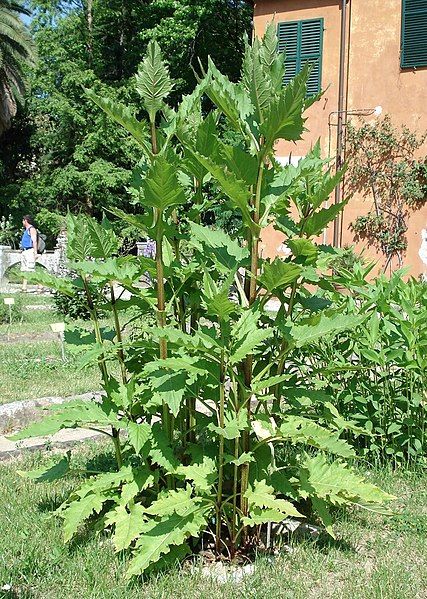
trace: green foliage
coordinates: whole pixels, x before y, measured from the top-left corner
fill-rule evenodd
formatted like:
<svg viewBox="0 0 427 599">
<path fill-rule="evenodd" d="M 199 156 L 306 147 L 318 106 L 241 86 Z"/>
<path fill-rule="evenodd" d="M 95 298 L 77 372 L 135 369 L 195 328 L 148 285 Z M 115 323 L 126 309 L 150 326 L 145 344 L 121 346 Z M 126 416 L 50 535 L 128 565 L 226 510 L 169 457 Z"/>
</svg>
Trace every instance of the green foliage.
<svg viewBox="0 0 427 599">
<path fill-rule="evenodd" d="M 16 294 L 10 295 L 4 294 L 0 294 L 0 324 L 9 324 L 10 316 L 13 324 L 23 320 L 24 315 L 24 311 L 22 297 Z M 13 297 L 14 303 L 10 306 L 5 304 L 3 300 L 7 297 Z"/>
<path fill-rule="evenodd" d="M 35 57 L 35 48 L 29 33 L 20 18 L 21 14 L 29 14 L 23 3 L 10 0 L 0 0 L 0 96 L 2 100 L 0 107 L 0 135 L 10 126 L 11 120 L 16 114 L 18 105 L 22 105 L 25 92 L 28 88 L 28 81 L 26 77 L 26 71 L 29 67 L 34 65 Z"/>
<path fill-rule="evenodd" d="M 149 150 L 146 139 L 149 128 L 139 120 L 143 110 L 135 85 L 135 76 L 149 44 L 156 40 L 161 46 L 174 82 L 171 101 L 175 107 L 182 95 L 191 92 L 196 82 L 195 71 L 200 72 L 198 58 L 206 67 L 209 54 L 233 81 L 238 77 L 242 59 L 243 33 L 251 31 L 253 8 L 250 3 L 219 0 L 151 0 L 147 2 L 128 0 L 122 5 L 104 0 L 71 3 L 54 0 L 31 0 L 31 30 L 37 50 L 38 62 L 28 77 L 30 83 L 25 105 L 13 120 L 11 129 L 3 134 L 0 149 L 0 216 L 12 214 L 15 227 L 19 228 L 22 214 L 31 213 L 36 217 L 40 207 L 64 215 L 68 209 L 75 213 L 84 212 L 101 219 L 104 208 L 116 206 L 129 211 L 131 199 L 127 191 L 133 180 L 132 170 L 139 164 L 141 144 L 145 153 Z M 110 116 L 132 129 L 133 137 L 129 138 L 94 106 L 82 89 L 90 89 L 91 97 L 97 97 Z M 28 38 L 16 13 L 16 23 L 21 41 Z"/>
<path fill-rule="evenodd" d="M 128 549 L 132 555 L 128 575 L 139 575 L 174 562 L 200 546 L 201 541 L 213 534 L 218 558 L 258 545 L 260 526 L 286 518 L 306 516 L 297 505 L 310 501 L 332 535 L 328 505 L 358 504 L 372 509 L 392 498 L 354 474 L 343 460 L 356 454 L 342 432 L 361 430 L 353 421 L 347 422 L 328 400 L 322 417 L 307 408 L 306 396 L 299 397 L 295 371 L 289 366 L 299 353 L 323 340 L 333 340 L 364 322 L 365 317 L 322 305 L 321 288 L 334 289 L 329 264 L 335 253 L 316 244 L 312 236 L 334 216 L 321 207 L 341 175 L 325 171 L 318 144 L 297 167 L 276 165 L 273 146 L 278 139 L 295 140 L 303 133 L 308 67 L 288 86 L 282 87 L 282 58 L 275 56 L 271 26 L 265 38 L 245 47 L 245 64 L 241 81 L 233 84 L 211 61 L 193 96 L 185 99 L 175 112 L 164 103 L 171 86 L 157 46 L 153 43 L 136 82 L 149 116 L 151 148 L 134 197 L 143 214 L 132 215 L 115 208 L 116 216 L 151 233 L 156 242 L 155 260 L 117 257 L 118 243 L 108 220 L 100 223 L 82 215 L 68 218 L 68 256 L 80 282 L 44 276 L 44 282 L 70 296 L 77 285 L 84 290 L 94 334 L 74 335 L 74 342 L 82 351 L 83 364 L 99 364 L 105 393 L 98 403 L 76 402 L 55 408 L 50 416 L 14 436 L 18 439 L 78 426 L 102 430 L 113 444 L 117 469 L 103 475 L 88 475 L 57 511 L 64 520 L 65 541 L 70 541 L 84 523 L 111 529 L 116 550 Z M 203 191 L 204 178 L 211 178 L 243 220 L 238 236 L 201 225 L 208 204 Z M 268 216 L 274 227 L 285 220 L 292 225 L 285 240 L 292 254 L 282 262 L 260 260 L 261 219 Z M 104 305 L 112 313 L 113 331 L 102 329 L 91 287 L 109 290 Z M 121 334 L 128 305 L 142 324 L 141 334 L 128 339 Z M 218 123 L 223 118 L 241 139 L 239 148 L 223 141 Z M 204 90 L 216 107 L 204 120 L 200 113 L 200 95 Z M 281 306 L 276 314 L 265 308 L 273 293 Z M 148 270 L 154 284 L 148 289 L 141 287 L 140 276 Z M 129 293 L 126 301 L 117 298 L 116 281 Z M 110 104 L 93 99 L 118 121 Z M 291 203 L 300 217 L 291 222 Z M 120 378 L 113 376 L 115 363 L 119 366 Z M 123 118 L 120 126 L 130 129 Z M 158 326 L 150 326 L 154 315 Z"/>
<path fill-rule="evenodd" d="M 16 232 L 14 229 L 11 216 L 6 217 L 5 215 L 0 218 L 0 245 L 8 245 L 13 247 L 16 242 Z"/>
<path fill-rule="evenodd" d="M 349 162 L 349 175 L 348 180 L 349 192 L 361 192 L 372 199 L 372 207 L 366 215 L 357 217 L 352 225 L 355 233 L 361 238 L 367 238 L 385 255 L 387 265 L 393 257 L 397 257 L 399 267 L 403 266 L 401 256 L 407 245 L 405 234 L 407 230 L 407 220 L 411 209 L 423 206 L 427 198 L 425 180 L 425 157 L 420 159 L 416 158 L 426 139 L 427 133 L 419 134 L 403 126 L 400 130 L 394 126 L 388 114 L 380 122 L 366 123 L 359 127 L 349 125 L 347 137 Z"/>
<path fill-rule="evenodd" d="M 293 408 L 303 404 L 308 409 L 331 422 L 333 418 L 327 404 L 332 402 L 341 417 L 368 431 L 369 435 L 362 435 L 350 425 L 345 436 L 371 461 L 391 461 L 396 464 L 407 463 L 424 463 L 427 449 L 425 438 L 425 387 L 427 379 L 427 363 L 425 357 L 427 334 L 426 305 L 426 284 L 412 279 L 406 280 L 403 272 L 396 272 L 389 280 L 382 276 L 370 283 L 362 282 L 365 275 L 359 261 L 352 268 L 338 267 L 340 285 L 348 286 L 356 297 L 343 297 L 333 292 L 331 299 L 342 313 L 341 319 L 352 318 L 355 325 L 344 329 L 331 340 L 324 336 L 318 337 L 310 347 L 305 346 L 300 354 L 294 354 L 294 367 L 301 370 L 301 379 L 295 383 L 301 387 L 298 397 L 291 389 Z M 314 384 L 307 390 L 306 379 L 311 379 Z M 337 428 L 341 428 L 336 419 Z"/>
<path fill-rule="evenodd" d="M 154 122 L 157 113 L 162 107 L 164 99 L 167 98 L 172 90 L 172 85 L 167 67 L 162 59 L 160 48 L 157 42 L 152 40 L 148 43 L 146 56 L 141 64 L 136 77 L 136 89 L 143 101 L 144 106 L 148 113 L 150 122 Z"/>
<path fill-rule="evenodd" d="M 76 286 L 72 291 L 72 295 L 67 295 L 60 291 L 55 291 L 53 297 L 55 309 L 60 314 L 74 320 L 82 319 L 85 320 L 90 320 L 90 313 L 87 302 L 87 298 L 84 290 L 79 288 Z M 90 288 L 93 301 L 99 314 L 103 315 L 102 305 L 105 301 L 105 297 L 102 289 L 92 285 Z M 78 279 L 74 282 L 78 283 Z"/>
</svg>

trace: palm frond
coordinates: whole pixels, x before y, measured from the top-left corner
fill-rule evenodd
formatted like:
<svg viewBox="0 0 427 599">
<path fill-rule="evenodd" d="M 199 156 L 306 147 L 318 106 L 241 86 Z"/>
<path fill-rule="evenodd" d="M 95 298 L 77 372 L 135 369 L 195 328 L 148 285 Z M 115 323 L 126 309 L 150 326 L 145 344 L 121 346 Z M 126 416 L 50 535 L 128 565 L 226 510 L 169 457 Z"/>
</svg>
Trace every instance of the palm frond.
<svg viewBox="0 0 427 599">
<path fill-rule="evenodd" d="M 11 119 L 15 116 L 18 105 L 23 103 L 27 86 L 26 71 L 35 64 L 36 52 L 34 43 L 27 29 L 21 20 L 20 15 L 31 13 L 19 2 L 12 0 L 0 0 L 0 134 L 10 126 Z"/>
</svg>

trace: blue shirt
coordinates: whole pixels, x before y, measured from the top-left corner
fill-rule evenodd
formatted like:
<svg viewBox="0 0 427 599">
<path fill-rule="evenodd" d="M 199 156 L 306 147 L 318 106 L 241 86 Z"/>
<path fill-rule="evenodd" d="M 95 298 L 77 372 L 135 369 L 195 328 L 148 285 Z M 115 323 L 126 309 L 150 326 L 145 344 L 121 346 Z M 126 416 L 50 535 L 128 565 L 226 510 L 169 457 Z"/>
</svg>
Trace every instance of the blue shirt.
<svg viewBox="0 0 427 599">
<path fill-rule="evenodd" d="M 21 246 L 24 250 L 33 248 L 33 242 L 31 238 L 31 236 L 30 229 L 33 227 L 31 226 L 24 230 L 21 240 Z"/>
</svg>

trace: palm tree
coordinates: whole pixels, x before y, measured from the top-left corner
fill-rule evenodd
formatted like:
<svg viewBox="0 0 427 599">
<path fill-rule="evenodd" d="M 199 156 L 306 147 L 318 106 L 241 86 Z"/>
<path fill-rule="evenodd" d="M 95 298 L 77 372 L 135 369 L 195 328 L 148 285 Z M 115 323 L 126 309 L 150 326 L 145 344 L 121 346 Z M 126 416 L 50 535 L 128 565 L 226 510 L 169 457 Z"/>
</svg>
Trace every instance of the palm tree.
<svg viewBox="0 0 427 599">
<path fill-rule="evenodd" d="M 29 33 L 20 18 L 21 14 L 30 14 L 19 2 L 12 0 L 0 0 L 0 136 L 10 125 L 11 119 L 16 115 L 18 105 L 22 104 L 24 95 L 28 85 L 25 75 L 26 69 L 34 64 L 35 58 L 35 46 Z"/>
</svg>

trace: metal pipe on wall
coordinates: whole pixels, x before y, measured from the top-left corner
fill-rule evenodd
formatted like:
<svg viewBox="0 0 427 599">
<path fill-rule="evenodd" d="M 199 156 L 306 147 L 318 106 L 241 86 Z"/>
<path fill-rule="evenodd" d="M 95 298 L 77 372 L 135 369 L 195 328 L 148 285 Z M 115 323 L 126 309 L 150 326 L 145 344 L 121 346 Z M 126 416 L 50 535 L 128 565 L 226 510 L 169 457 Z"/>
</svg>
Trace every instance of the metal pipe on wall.
<svg viewBox="0 0 427 599">
<path fill-rule="evenodd" d="M 337 137 L 336 160 L 336 170 L 338 171 L 342 166 L 343 162 L 342 158 L 343 148 L 343 124 L 345 121 L 344 97 L 345 91 L 345 70 L 346 48 L 347 26 L 347 3 L 351 0 L 342 0 L 341 9 L 341 22 L 340 45 L 339 70 L 338 100 L 337 115 Z M 334 221 L 333 245 L 339 248 L 341 236 L 341 218 L 339 214 Z M 341 202 L 341 185 L 337 185 L 335 189 L 335 196 L 334 201 L 336 205 Z"/>
</svg>

